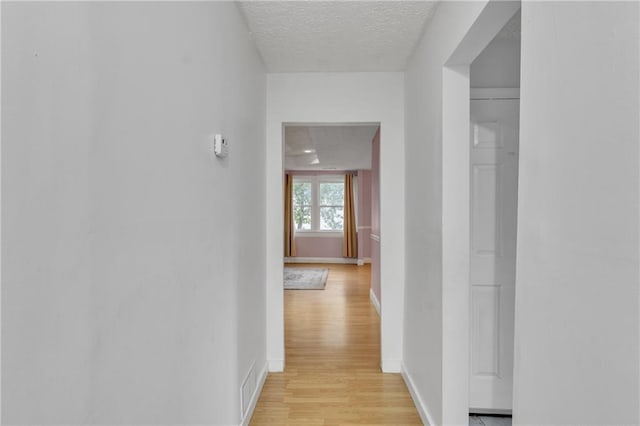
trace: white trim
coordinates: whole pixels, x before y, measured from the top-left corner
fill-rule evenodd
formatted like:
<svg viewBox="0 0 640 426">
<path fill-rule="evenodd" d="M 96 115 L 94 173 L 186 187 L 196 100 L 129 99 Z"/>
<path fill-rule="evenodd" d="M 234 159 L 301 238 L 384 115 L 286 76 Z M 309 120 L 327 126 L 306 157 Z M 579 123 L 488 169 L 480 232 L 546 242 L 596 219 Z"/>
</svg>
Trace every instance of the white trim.
<svg viewBox="0 0 640 426">
<path fill-rule="evenodd" d="M 2 175 L 0 172 L 0 241 L 3 241 L 1 237 L 2 235 L 2 195 L 1 185 L 2 179 Z M 2 262 L 0 262 L 0 318 L 2 318 L 2 286 L 6 281 L 3 282 L 2 277 L 5 275 L 2 275 Z M 2 362 L 2 340 L 0 337 L 0 383 L 2 383 L 2 368 L 1 370 Z M 2 156 L 2 137 L 0 133 L 0 164 L 2 164 L 1 160 Z M 0 102 L 0 130 L 2 127 L 2 106 Z M 1 82 L 2 66 L 2 60 L 0 54 L 0 80 Z M 0 422 L 2 418 L 2 403 L 0 402 Z M 0 244 L 0 259 L 3 259 L 2 254 L 2 244 Z M 0 22 L 2 22 L 2 7 L 0 7 Z M 0 401 L 2 400 L 2 391 L 0 388 Z M 1 98 L 2 89 L 0 86 L 0 100 Z M 5 147 L 6 150 L 6 144 Z"/>
<path fill-rule="evenodd" d="M 361 258 L 357 259 L 357 264 L 358 266 L 362 266 L 365 264 L 370 264 L 371 262 L 371 258 L 369 257 L 364 257 L 366 258 Z"/>
<path fill-rule="evenodd" d="M 381 122 L 377 121 L 350 121 L 346 122 L 338 121 L 324 121 L 320 122 L 312 121 L 293 121 L 291 122 L 286 122 L 282 124 L 288 127 L 307 127 L 312 126 L 316 127 L 327 126 L 357 127 L 362 126 L 379 126 Z"/>
<path fill-rule="evenodd" d="M 288 127 L 307 127 L 312 126 L 316 127 L 325 126 L 335 126 L 348 127 L 355 126 L 353 127 L 364 126 L 376 126 L 380 125 L 380 121 L 352 121 L 350 122 L 332 121 L 317 122 L 313 121 L 296 121 L 294 122 L 286 122 L 282 124 Z M 286 170 L 289 171 L 297 171 L 295 170 Z"/>
<path fill-rule="evenodd" d="M 436 423 L 433 416 L 430 412 L 428 408 L 421 397 L 410 375 L 407 371 L 403 363 L 401 366 L 401 374 L 407 387 L 417 410 L 424 425 L 436 425 Z"/>
<path fill-rule="evenodd" d="M 268 365 L 266 361 L 260 373 L 258 381 L 253 393 L 251 400 L 244 417 L 241 422 L 241 426 L 248 426 L 256 406 L 266 380 L 267 376 Z"/>
<path fill-rule="evenodd" d="M 442 289 L 441 293 L 442 307 L 441 319 L 442 329 L 441 341 L 442 347 L 441 377 L 442 383 L 442 407 L 440 421 L 444 424 L 460 424 L 468 421 L 469 395 L 469 359 L 470 355 L 469 340 L 470 309 L 469 300 L 470 202 L 469 165 L 470 147 L 469 138 L 470 118 L 469 65 L 464 65 L 442 67 L 442 88 L 443 92 L 442 113 L 442 198 L 441 271 Z"/>
<path fill-rule="evenodd" d="M 380 242 L 380 236 L 372 233 L 371 235 L 370 233 L 370 238 L 375 241 L 378 242 Z"/>
<path fill-rule="evenodd" d="M 315 237 L 328 238 L 326 237 L 332 238 L 341 239 L 345 236 L 343 231 L 316 231 L 310 230 L 308 231 L 295 231 L 293 235 L 297 238 L 300 237 L 302 238 Z"/>
<path fill-rule="evenodd" d="M 352 258 L 335 258 L 313 257 L 285 257 L 284 260 L 285 263 L 318 263 L 325 264 L 323 263 L 334 264 L 357 264 L 358 259 Z"/>
<path fill-rule="evenodd" d="M 371 301 L 379 316 L 380 316 L 381 308 L 380 303 L 377 298 L 372 288 L 370 288 L 370 297 Z"/>
<path fill-rule="evenodd" d="M 498 409 L 484 409 L 480 408 L 480 409 L 470 407 L 468 412 L 475 414 L 499 415 L 511 415 L 513 414 L 512 410 Z"/>
<path fill-rule="evenodd" d="M 371 229 L 371 226 L 369 225 L 365 225 L 367 226 L 358 226 L 357 228 L 358 230 Z"/>
<path fill-rule="evenodd" d="M 268 368 L 268 372 L 273 372 L 271 373 L 278 372 L 283 372 L 284 370 L 285 362 L 286 361 L 277 359 L 275 360 L 267 360 Z"/>
<path fill-rule="evenodd" d="M 402 361 L 400 360 L 388 359 L 383 359 L 381 362 L 381 368 L 383 373 L 400 373 L 401 371 Z"/>
<path fill-rule="evenodd" d="M 475 100 L 505 99 L 520 99 L 520 88 L 470 88 L 470 99 Z"/>
</svg>

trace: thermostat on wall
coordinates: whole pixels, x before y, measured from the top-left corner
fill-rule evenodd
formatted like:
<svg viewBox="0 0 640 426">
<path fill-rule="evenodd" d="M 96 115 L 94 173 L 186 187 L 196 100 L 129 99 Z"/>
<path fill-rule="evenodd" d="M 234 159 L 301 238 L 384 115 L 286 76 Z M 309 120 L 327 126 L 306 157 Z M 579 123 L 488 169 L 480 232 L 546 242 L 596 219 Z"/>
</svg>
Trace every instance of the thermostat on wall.
<svg viewBox="0 0 640 426">
<path fill-rule="evenodd" d="M 213 150 L 216 156 L 222 158 L 226 157 L 228 154 L 228 143 L 226 139 L 220 134 L 215 134 L 213 144 Z"/>
</svg>

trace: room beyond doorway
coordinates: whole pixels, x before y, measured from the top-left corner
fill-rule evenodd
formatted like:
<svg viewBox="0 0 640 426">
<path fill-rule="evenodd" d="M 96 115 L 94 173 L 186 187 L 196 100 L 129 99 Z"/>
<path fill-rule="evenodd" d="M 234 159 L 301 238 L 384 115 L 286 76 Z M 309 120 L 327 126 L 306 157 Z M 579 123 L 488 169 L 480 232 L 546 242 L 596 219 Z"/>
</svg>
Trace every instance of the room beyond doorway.
<svg viewBox="0 0 640 426">
<path fill-rule="evenodd" d="M 379 307 L 380 292 L 380 127 L 377 123 L 300 124 L 288 123 L 284 125 L 284 138 L 285 218 L 284 222 L 285 234 L 284 261 L 292 263 L 320 263 L 373 264 L 372 285 L 372 297 Z"/>
<path fill-rule="evenodd" d="M 284 263 L 320 263 L 370 265 L 370 300 L 380 314 L 380 161 L 381 129 L 379 123 L 284 123 L 283 127 L 284 161 Z M 285 342 L 285 349 L 291 348 L 289 342 Z M 380 352 L 380 346 L 375 351 Z"/>
</svg>

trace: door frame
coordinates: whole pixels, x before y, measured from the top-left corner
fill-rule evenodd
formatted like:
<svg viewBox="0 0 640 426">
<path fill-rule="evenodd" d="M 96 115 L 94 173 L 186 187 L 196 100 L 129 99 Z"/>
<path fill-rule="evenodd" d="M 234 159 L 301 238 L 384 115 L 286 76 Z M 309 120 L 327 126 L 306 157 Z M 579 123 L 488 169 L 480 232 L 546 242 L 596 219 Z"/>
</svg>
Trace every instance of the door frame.
<svg viewBox="0 0 640 426">
<path fill-rule="evenodd" d="M 470 173 L 469 169 L 470 159 L 469 139 L 471 90 L 470 85 L 470 65 L 521 7 L 520 1 L 505 1 L 493 0 L 488 2 L 484 9 L 457 46 L 442 70 L 443 109 L 442 124 L 442 290 L 442 343 L 443 347 L 442 370 L 442 416 L 443 424 L 468 424 L 469 407 L 470 305 Z"/>
<path fill-rule="evenodd" d="M 266 328 L 267 362 L 270 373 L 285 370 L 283 266 L 283 234 L 284 222 L 282 177 L 284 168 L 283 124 L 319 123 L 332 124 L 355 123 L 380 123 L 380 224 L 381 230 L 380 253 L 380 289 L 381 293 L 380 340 L 381 371 L 385 372 L 400 373 L 402 361 L 404 305 L 404 189 L 404 174 L 397 172 L 404 170 L 404 73 L 391 72 L 387 73 L 300 73 L 267 75 L 267 96 L 266 205 Z"/>
</svg>

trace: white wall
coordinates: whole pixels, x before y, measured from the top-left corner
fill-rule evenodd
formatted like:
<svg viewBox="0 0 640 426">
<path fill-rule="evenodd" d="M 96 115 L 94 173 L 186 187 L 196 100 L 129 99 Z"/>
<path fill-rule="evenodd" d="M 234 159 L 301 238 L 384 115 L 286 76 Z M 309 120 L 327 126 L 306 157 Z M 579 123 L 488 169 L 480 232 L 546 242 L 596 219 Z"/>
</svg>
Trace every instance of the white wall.
<svg viewBox="0 0 640 426">
<path fill-rule="evenodd" d="M 520 424 L 638 424 L 639 330 L 638 272 L 639 170 L 639 3 L 583 2 L 554 3 L 524 2 L 522 9 L 522 60 L 520 162 L 516 317 L 514 421 Z"/>
<path fill-rule="evenodd" d="M 264 178 L 266 83 L 264 68 L 235 5 L 230 3 L 2 3 L 2 254 L 2 421 L 8 424 L 238 424 L 240 420 L 239 382 L 253 361 L 262 369 L 266 359 L 264 287 L 264 224 L 254 214 L 265 209 Z M 222 131 L 230 141 L 230 157 L 221 161 L 207 153 L 207 135 Z"/>
<path fill-rule="evenodd" d="M 502 36 L 498 36 L 492 41 L 472 63 L 470 69 L 470 82 L 472 88 L 516 88 L 520 87 L 520 55 L 521 43 L 520 39 L 514 36 L 509 38 Z"/>
<path fill-rule="evenodd" d="M 284 358 L 282 264 L 283 260 L 283 174 L 282 122 L 325 123 L 338 123 L 351 122 L 370 123 L 381 122 L 381 161 L 382 295 L 383 299 L 381 327 L 382 368 L 386 371 L 399 371 L 402 354 L 402 337 L 404 262 L 404 148 L 404 94 L 402 73 L 296 73 L 292 74 L 269 74 L 267 86 L 267 215 L 266 219 L 267 237 L 267 335 L 268 357 L 272 371 L 283 369 Z"/>
</svg>

